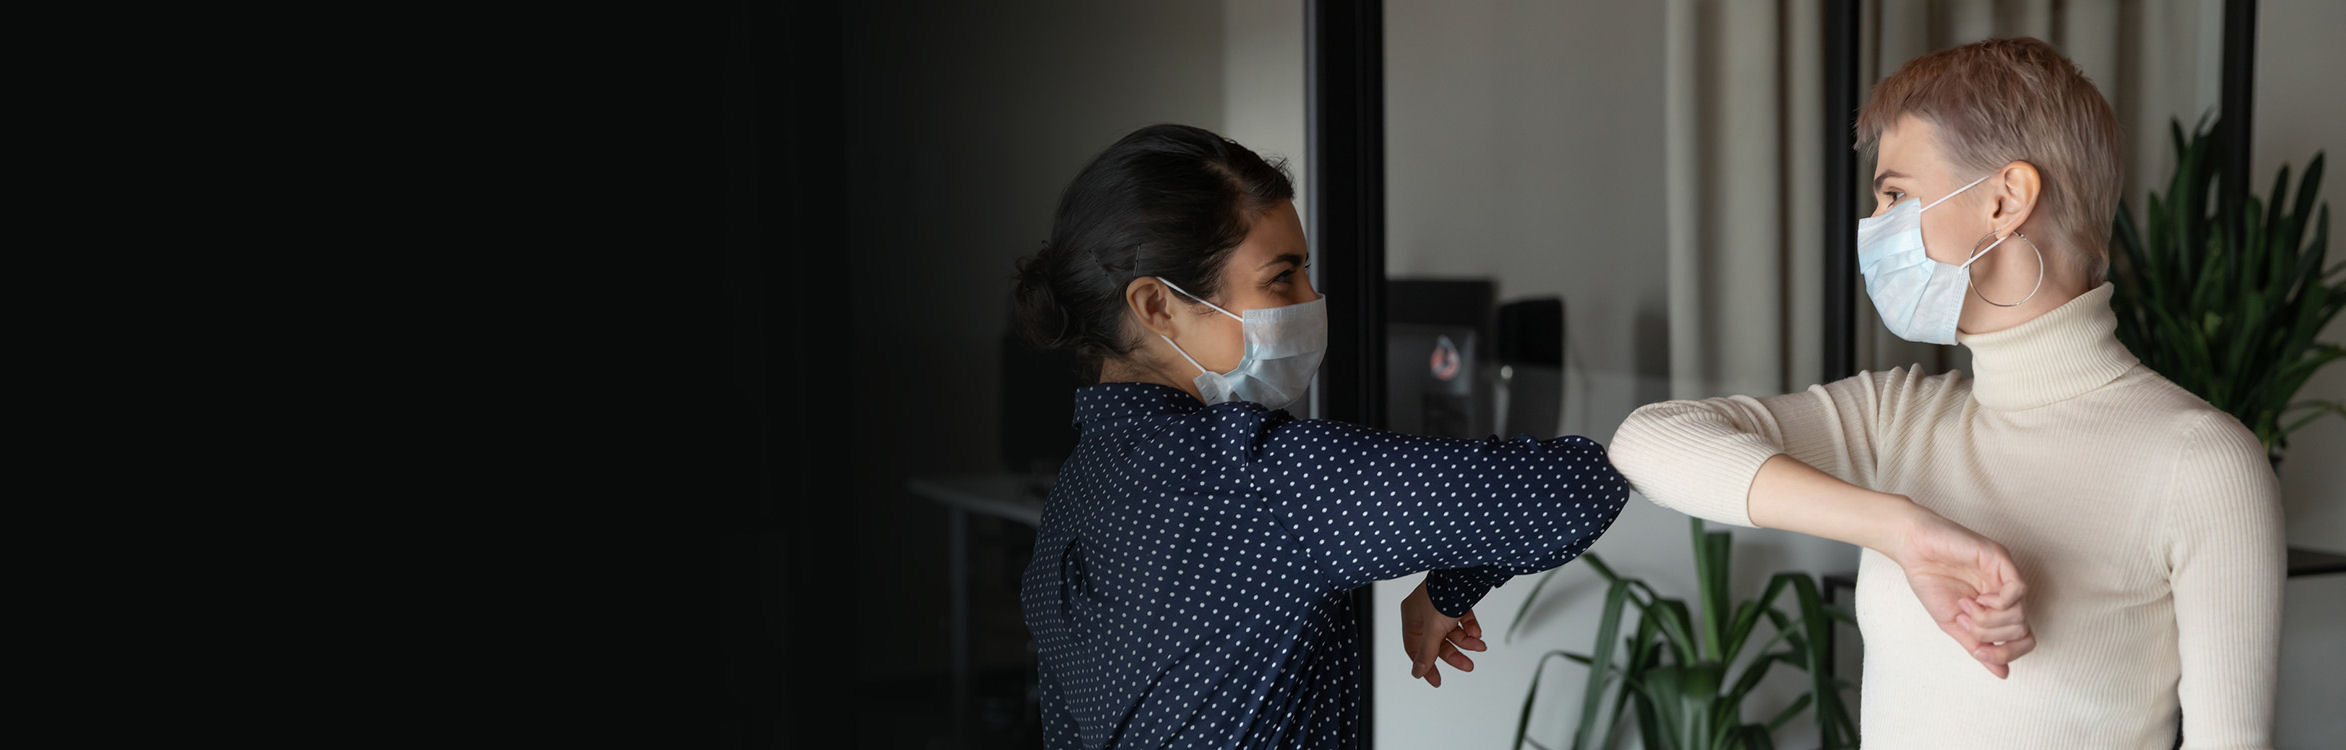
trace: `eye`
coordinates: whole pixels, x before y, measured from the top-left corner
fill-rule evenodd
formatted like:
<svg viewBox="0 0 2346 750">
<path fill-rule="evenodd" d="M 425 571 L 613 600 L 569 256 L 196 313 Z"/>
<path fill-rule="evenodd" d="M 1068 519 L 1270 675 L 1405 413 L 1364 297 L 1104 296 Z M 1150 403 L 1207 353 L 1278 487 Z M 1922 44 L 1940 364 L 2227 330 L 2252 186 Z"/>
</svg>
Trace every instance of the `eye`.
<svg viewBox="0 0 2346 750">
<path fill-rule="evenodd" d="M 1904 199 L 1906 195 L 1903 191 L 1892 189 L 1885 189 L 1885 195 L 1890 198 L 1890 202 L 1895 203 Z"/>
</svg>

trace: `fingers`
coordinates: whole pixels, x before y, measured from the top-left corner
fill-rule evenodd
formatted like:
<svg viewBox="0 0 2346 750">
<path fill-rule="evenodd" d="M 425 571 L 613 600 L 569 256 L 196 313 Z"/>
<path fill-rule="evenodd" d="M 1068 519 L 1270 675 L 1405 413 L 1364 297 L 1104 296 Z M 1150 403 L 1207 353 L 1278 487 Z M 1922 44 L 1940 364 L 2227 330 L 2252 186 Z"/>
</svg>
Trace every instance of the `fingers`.
<svg viewBox="0 0 2346 750">
<path fill-rule="evenodd" d="M 2010 567 L 2008 561 L 2003 567 L 2003 580 L 2001 585 L 1994 591 L 1978 597 L 1981 604 L 1989 608 L 2002 609 L 2010 609 L 2025 600 L 2027 586 Z"/>
<path fill-rule="evenodd" d="M 2028 635 L 2028 630 L 2025 623 L 2016 622 L 2004 625 L 1990 626 L 1974 619 L 1968 614 L 1962 614 L 1957 617 L 1957 625 L 1965 631 L 1974 640 L 1981 643 L 1998 643 L 2015 640 Z"/>
<path fill-rule="evenodd" d="M 2000 609 L 1985 607 L 1974 598 L 1958 599 L 1958 607 L 1975 622 L 1987 627 L 1996 627 L 2025 623 L 2024 607 L 2016 607 Z"/>
<path fill-rule="evenodd" d="M 1412 669 L 1411 674 L 1413 678 L 1425 678 L 1436 672 L 1434 659 L 1439 653 L 1439 646 L 1426 643 L 1412 643 L 1409 652 L 1412 663 Z"/>
<path fill-rule="evenodd" d="M 1405 651 L 1412 662 L 1411 677 L 1416 678 L 1426 678 L 1434 669 L 1434 661 L 1442 640 L 1438 631 L 1433 633 L 1405 633 L 1404 640 Z"/>
<path fill-rule="evenodd" d="M 1414 648 L 1412 654 L 1413 662 L 1412 677 L 1426 680 L 1432 686 L 1438 688 L 1442 683 L 1439 664 L 1434 660 L 1438 657 L 1447 660 L 1446 650 L 1455 651 L 1437 637 L 1432 643 L 1420 643 Z"/>
<path fill-rule="evenodd" d="M 2027 624 L 2025 603 L 2029 587 L 2022 578 L 2008 551 L 2001 547 L 1995 547 L 1992 568 L 1996 585 L 1983 588 L 1982 595 L 1958 601 L 1963 613 L 1956 618 L 1958 627 L 1970 642 L 1964 644 L 1967 651 L 2000 679 L 2008 679 L 2010 662 L 2032 651 L 2037 643 Z"/>
<path fill-rule="evenodd" d="M 1445 642 L 1442 646 L 1441 659 L 1452 667 L 1465 672 L 1471 672 L 1474 668 L 1474 662 L 1450 643 Z"/>
<path fill-rule="evenodd" d="M 1478 635 L 1479 628 L 1469 629 L 1462 626 L 1449 632 L 1447 641 L 1460 649 L 1479 652 L 1487 651 L 1488 647 L 1486 642 Z"/>
<path fill-rule="evenodd" d="M 1958 615 L 1958 625 L 1966 630 L 1975 639 L 1984 643 L 1997 643 L 2016 639 L 2029 634 L 2025 614 L 2021 608 L 2005 609 L 1990 609 L 1982 607 L 1969 598 L 1957 602 L 1964 612 Z"/>
<path fill-rule="evenodd" d="M 1993 601 L 1995 597 L 1980 597 L 1978 601 L 1970 598 L 1957 600 L 1962 612 L 1956 616 L 1953 628 L 1941 627 L 1955 637 L 1968 653 L 1999 679 L 2008 679 L 2011 662 L 2033 651 L 2037 642 L 2027 626 L 2025 614 L 2020 608 L 2000 609 L 1985 605 Z M 2020 598 L 2016 596 L 2009 600 L 2017 604 Z"/>
<path fill-rule="evenodd" d="M 1970 634 L 1968 629 L 1958 624 L 1960 616 L 1937 624 L 1942 631 L 1954 639 L 1961 648 L 1967 653 L 1975 651 L 1985 645 Z"/>
<path fill-rule="evenodd" d="M 1465 630 L 1468 637 L 1479 641 L 1483 636 L 1483 630 L 1475 613 L 1471 610 L 1460 619 L 1460 628 Z M 1479 647 L 1472 650 L 1483 650 Z"/>
<path fill-rule="evenodd" d="M 2024 636 L 2018 639 L 1994 645 L 1981 646 L 1971 652 L 1974 658 L 1982 662 L 1994 674 L 2000 679 L 2008 678 L 2009 672 L 2008 664 L 2032 651 L 2037 643 L 2033 636 Z"/>
<path fill-rule="evenodd" d="M 1461 650 L 1484 651 L 1489 647 L 1482 639 L 1474 636 L 1462 624 L 1442 634 L 1405 638 L 1405 649 L 1412 662 L 1411 677 L 1425 680 L 1434 687 L 1440 687 L 1441 679 L 1437 659 L 1461 671 L 1472 672 L 1475 667 L 1474 661 Z"/>
</svg>

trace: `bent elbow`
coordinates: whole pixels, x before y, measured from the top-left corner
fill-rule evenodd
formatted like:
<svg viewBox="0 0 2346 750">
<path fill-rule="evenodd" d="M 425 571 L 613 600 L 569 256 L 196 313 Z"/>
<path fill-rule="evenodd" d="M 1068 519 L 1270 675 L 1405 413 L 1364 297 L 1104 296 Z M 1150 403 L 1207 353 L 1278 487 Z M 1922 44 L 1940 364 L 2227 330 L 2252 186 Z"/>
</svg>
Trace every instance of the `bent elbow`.
<svg viewBox="0 0 2346 750">
<path fill-rule="evenodd" d="M 1639 407 L 1630 414 L 1616 431 L 1612 444 L 1608 448 L 1609 457 L 1617 472 L 1630 484 L 1637 484 L 1641 478 L 1652 476 L 1653 472 L 1661 470 L 1662 456 L 1658 438 L 1663 425 L 1670 420 L 1671 402 L 1658 402 Z"/>
</svg>

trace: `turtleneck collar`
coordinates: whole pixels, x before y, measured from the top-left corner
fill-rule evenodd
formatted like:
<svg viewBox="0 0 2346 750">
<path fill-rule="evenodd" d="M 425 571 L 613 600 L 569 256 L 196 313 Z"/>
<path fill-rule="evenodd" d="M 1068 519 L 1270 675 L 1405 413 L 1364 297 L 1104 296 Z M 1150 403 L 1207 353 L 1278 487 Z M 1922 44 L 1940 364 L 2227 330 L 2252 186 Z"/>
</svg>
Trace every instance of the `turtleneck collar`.
<svg viewBox="0 0 2346 750">
<path fill-rule="evenodd" d="M 2002 410 L 2028 409 L 2072 398 L 2108 384 L 2139 362 L 2115 336 L 2116 318 L 2109 303 L 2115 287 L 2108 282 L 2032 320 L 2004 330 L 1980 334 L 1958 334 L 1957 342 L 1971 350 L 1974 373 L 1973 396 L 1984 407 Z"/>
</svg>

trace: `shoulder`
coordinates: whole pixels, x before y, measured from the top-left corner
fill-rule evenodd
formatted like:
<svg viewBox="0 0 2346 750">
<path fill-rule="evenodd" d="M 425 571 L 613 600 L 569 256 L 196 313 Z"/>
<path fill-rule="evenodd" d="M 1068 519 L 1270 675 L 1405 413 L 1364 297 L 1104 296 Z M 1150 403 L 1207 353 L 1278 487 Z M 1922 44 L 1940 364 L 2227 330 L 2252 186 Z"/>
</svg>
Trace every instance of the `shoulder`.
<svg viewBox="0 0 2346 750">
<path fill-rule="evenodd" d="M 1972 383 L 1959 369 L 1937 374 L 1926 374 L 1920 363 L 1884 370 L 1867 370 L 1834 382 L 1815 387 L 1833 395 L 1865 394 L 1887 401 L 1928 400 L 1943 397 L 1959 397 L 1969 393 Z"/>
<path fill-rule="evenodd" d="M 1298 419 L 1286 411 L 1272 409 L 1252 402 L 1234 401 L 1207 406 L 1181 415 L 1157 434 L 1161 445 L 1187 453 L 1208 454 L 1217 463 L 1251 464 L 1261 460 L 1274 441 L 1309 444 L 1333 440 L 1342 424 L 1323 420 Z"/>
<path fill-rule="evenodd" d="M 1252 455 L 1254 459 L 1286 462 L 1297 461 L 1332 462 L 1347 455 L 1358 453 L 1363 446 L 1380 441 L 1391 434 L 1350 423 L 1329 419 L 1298 418 L 1284 412 L 1265 410 L 1259 420 L 1252 447 Z M 1248 404 L 1257 410 L 1263 408 Z"/>
<path fill-rule="evenodd" d="M 2169 566 L 2180 569 L 2196 560 L 2219 559 L 2266 550 L 2278 556 L 2285 533 L 2278 481 L 2261 442 L 2234 417 L 2211 407 L 2191 412 L 2189 427 L 2173 433 L 2179 436 L 2163 509 Z"/>
<path fill-rule="evenodd" d="M 2220 417 L 2228 419 L 2232 426 L 2246 432 L 2228 413 L 2145 365 L 2138 364 L 2123 374 L 2108 390 L 2114 397 L 2124 399 L 2141 412 L 2157 415 L 2165 427 L 2181 430 L 2217 431 L 2222 427 L 2213 423 Z"/>
<path fill-rule="evenodd" d="M 2143 365 L 2136 365 L 2110 386 L 2091 396 L 2098 409 L 2111 410 L 2126 430 L 2142 437 L 2141 446 L 2171 446 L 2170 452 L 2178 461 L 2203 463 L 2221 461 L 2271 470 L 2261 440 L 2233 415 Z M 2155 460 L 2156 453 L 2144 457 Z"/>
<path fill-rule="evenodd" d="M 2262 441 L 2232 415 L 2201 403 L 2198 408 L 2181 411 L 2173 417 L 2178 429 L 2174 434 L 2182 436 L 2177 449 L 2177 462 L 2180 469 L 2190 471 L 2217 471 L 2269 475 L 2273 470 Z"/>
<path fill-rule="evenodd" d="M 2278 481 L 2262 442 L 2230 414 L 2209 407 L 2176 414 L 2178 429 L 2169 434 L 2176 436 L 2170 467 L 2160 467 L 2169 475 L 2163 512 L 2171 539 L 2191 539 L 2233 527 L 2270 527 L 2271 533 L 2279 533 L 2281 508 Z"/>
</svg>

